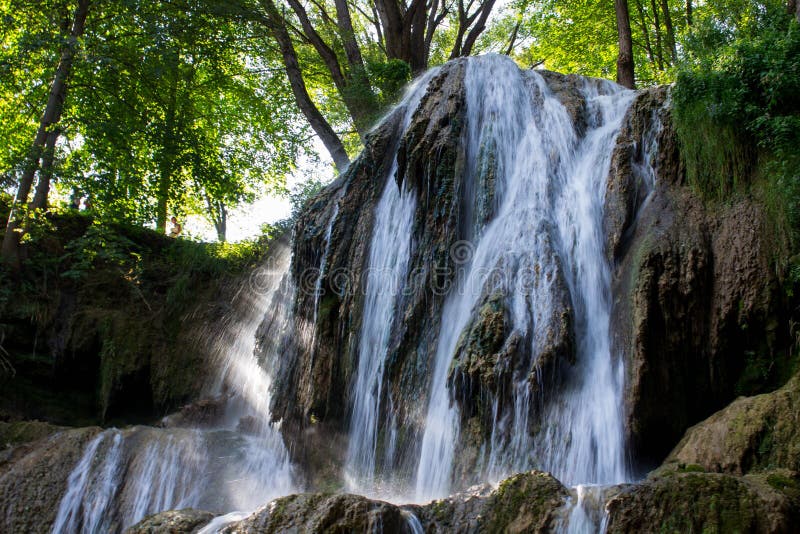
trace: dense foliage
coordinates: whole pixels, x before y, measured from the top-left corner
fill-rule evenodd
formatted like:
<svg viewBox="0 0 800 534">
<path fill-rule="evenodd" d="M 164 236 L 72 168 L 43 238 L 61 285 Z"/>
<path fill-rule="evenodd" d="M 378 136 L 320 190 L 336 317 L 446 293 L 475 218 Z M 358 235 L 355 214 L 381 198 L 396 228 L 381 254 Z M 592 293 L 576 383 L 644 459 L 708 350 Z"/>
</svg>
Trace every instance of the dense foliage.
<svg viewBox="0 0 800 534">
<path fill-rule="evenodd" d="M 795 18 L 787 13 L 783 2 L 755 2 L 749 3 L 711 2 L 709 7 L 717 9 L 701 20 L 686 41 L 686 57 L 678 74 L 674 94 L 674 112 L 689 181 L 709 198 L 721 200 L 757 185 L 773 209 L 774 222 L 790 233 L 796 243 L 800 226 L 800 84 L 800 25 Z"/>
</svg>

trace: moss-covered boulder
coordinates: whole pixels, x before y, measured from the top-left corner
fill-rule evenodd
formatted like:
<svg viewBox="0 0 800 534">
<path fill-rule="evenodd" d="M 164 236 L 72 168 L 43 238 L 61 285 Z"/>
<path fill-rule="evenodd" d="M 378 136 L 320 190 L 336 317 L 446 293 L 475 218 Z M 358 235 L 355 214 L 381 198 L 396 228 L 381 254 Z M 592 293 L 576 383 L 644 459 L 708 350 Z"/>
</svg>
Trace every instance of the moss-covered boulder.
<svg viewBox="0 0 800 534">
<path fill-rule="evenodd" d="M 771 393 L 739 398 L 727 407 L 689 429 L 684 437 L 671 453 L 666 462 L 687 465 L 698 465 L 709 471 L 743 474 L 756 470 L 783 468 L 800 471 L 800 374 L 796 376 L 783 387 Z"/>
<path fill-rule="evenodd" d="M 383 532 L 412 533 L 399 507 L 382 501 L 374 501 L 361 496 L 345 494 L 334 495 L 326 494 L 299 494 L 277 499 L 242 521 L 231 524 L 222 531 L 228 534 L 267 534 L 287 532 L 328 533 Z"/>
<path fill-rule="evenodd" d="M 49 532 L 55 520 L 60 501 L 67 489 L 67 483 L 70 473 L 81 457 L 88 442 L 102 430 L 96 427 L 90 427 L 61 432 L 44 439 L 33 448 L 5 464 L 0 464 L 0 503 L 4 504 L 0 510 L 0 532 Z"/>
<path fill-rule="evenodd" d="M 183 509 L 185 510 L 169 511 L 155 514 L 144 519 L 132 527 L 125 530 L 125 534 L 193 534 L 199 531 L 210 522 L 216 516 L 209 512 L 191 509 Z"/>
<path fill-rule="evenodd" d="M 674 471 L 659 471 L 658 475 L 641 483 L 625 488 L 607 504 L 609 515 L 608 533 L 662 532 L 667 533 L 794 533 L 800 517 L 800 507 L 794 489 L 797 478 L 788 478 L 782 474 L 780 481 L 788 480 L 787 484 L 770 483 L 763 477 L 739 477 L 722 474 L 696 472 L 692 469 L 685 469 Z"/>
</svg>

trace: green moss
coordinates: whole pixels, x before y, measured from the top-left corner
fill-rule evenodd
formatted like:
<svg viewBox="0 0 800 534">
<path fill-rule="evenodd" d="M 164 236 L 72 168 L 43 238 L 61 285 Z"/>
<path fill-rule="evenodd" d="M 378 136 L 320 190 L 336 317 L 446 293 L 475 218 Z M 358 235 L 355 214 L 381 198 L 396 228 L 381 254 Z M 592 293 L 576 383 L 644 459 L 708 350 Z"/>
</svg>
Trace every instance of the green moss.
<svg viewBox="0 0 800 534">
<path fill-rule="evenodd" d="M 780 491 L 793 490 L 800 490 L 800 483 L 794 478 L 792 478 L 782 473 L 772 473 L 767 476 L 766 480 L 769 485 L 775 489 Z"/>
<path fill-rule="evenodd" d="M 679 464 L 677 471 L 679 473 L 701 473 L 706 471 L 702 466 L 695 464 Z"/>
</svg>

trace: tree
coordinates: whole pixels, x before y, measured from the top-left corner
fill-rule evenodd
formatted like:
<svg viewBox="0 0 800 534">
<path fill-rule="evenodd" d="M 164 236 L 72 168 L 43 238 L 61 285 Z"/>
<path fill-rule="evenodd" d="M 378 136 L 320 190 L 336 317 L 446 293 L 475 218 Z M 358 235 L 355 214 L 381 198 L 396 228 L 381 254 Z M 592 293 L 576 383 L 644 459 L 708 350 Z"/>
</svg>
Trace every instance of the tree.
<svg viewBox="0 0 800 534">
<path fill-rule="evenodd" d="M 631 89 L 635 88 L 634 65 L 632 39 L 628 5 L 627 0 L 615 0 L 615 8 L 618 38 L 618 45 L 619 49 L 617 63 L 617 82 L 622 85 Z"/>
<path fill-rule="evenodd" d="M 40 179 L 49 185 L 41 185 L 44 192 L 49 186 L 50 172 L 52 164 L 52 155 L 58 135 L 57 125 L 61 119 L 73 62 L 79 46 L 79 39 L 83 34 L 90 5 L 89 0 L 79 0 L 75 12 L 69 35 L 61 50 L 60 59 L 51 84 L 46 106 L 40 120 L 39 126 L 25 162 L 15 198 L 10 211 L 3 240 L 1 254 L 4 261 L 17 266 L 19 261 L 18 253 L 20 224 L 36 173 L 40 168 L 43 154 L 49 158 L 47 171 L 40 174 Z"/>
<path fill-rule="evenodd" d="M 287 5 L 280 5 L 274 0 L 238 0 L 231 2 L 209 0 L 209 4 L 220 17 L 232 17 L 244 24 L 261 24 L 280 49 L 285 69 L 297 105 L 325 146 L 340 172 L 350 163 L 342 136 L 331 123 L 331 113 L 324 113 L 308 88 L 308 81 L 324 69 L 326 79 L 320 85 L 332 86 L 359 140 L 353 145 L 360 145 L 384 105 L 395 97 L 387 88 L 397 88 L 398 84 L 380 87 L 381 74 L 389 69 L 416 74 L 427 68 L 433 54 L 439 55 L 443 46 L 448 47 L 444 59 L 470 55 L 475 49 L 479 37 L 484 31 L 496 0 L 465 1 L 423 0 L 399 1 L 395 0 L 355 1 L 339 0 L 302 2 L 298 0 L 287 0 Z M 451 37 L 436 40 L 439 30 L 446 27 L 454 29 Z"/>
<path fill-rule="evenodd" d="M 788 14 L 795 16 L 798 22 L 800 22 L 800 3 L 796 0 L 789 0 L 787 4 L 787 10 Z"/>
<path fill-rule="evenodd" d="M 245 27 L 208 15 L 195 0 L 160 2 L 107 2 L 91 4 L 94 15 L 81 27 L 80 56 L 72 52 L 79 41 L 68 36 L 79 31 L 66 0 L 13 0 L 1 5 L 7 25 L 0 50 L 0 137 L 3 141 L 0 156 L 0 174 L 7 182 L 21 185 L 19 199 L 28 199 L 35 175 L 39 178 L 31 208 L 44 208 L 53 178 L 58 189 L 90 198 L 96 215 L 164 229 L 170 214 L 202 213 L 217 228 L 220 239 L 225 239 L 227 210 L 268 190 L 279 190 L 308 137 L 301 115 L 292 108 L 293 98 L 281 71 L 282 59 L 258 34 L 249 33 Z M 48 80 L 46 62 L 59 63 L 56 81 Z M 20 200 L 10 221 L 21 220 L 27 200 Z M 37 102 L 49 102 L 46 114 L 27 112 Z M 25 133 L 35 138 L 34 150 L 23 146 Z M 68 71 L 69 99 L 64 96 Z M 30 160 L 37 166 L 32 174 Z"/>
</svg>

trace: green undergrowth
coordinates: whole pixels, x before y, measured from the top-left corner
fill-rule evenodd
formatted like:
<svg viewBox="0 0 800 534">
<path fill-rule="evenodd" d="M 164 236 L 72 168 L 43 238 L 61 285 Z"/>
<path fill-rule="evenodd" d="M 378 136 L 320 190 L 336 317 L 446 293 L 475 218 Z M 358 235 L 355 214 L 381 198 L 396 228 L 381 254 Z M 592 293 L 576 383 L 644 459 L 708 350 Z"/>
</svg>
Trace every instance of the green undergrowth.
<svg viewBox="0 0 800 534">
<path fill-rule="evenodd" d="M 197 341 L 206 325 L 217 323 L 227 310 L 236 283 L 264 258 L 274 233 L 267 232 L 257 240 L 235 244 L 203 243 L 182 239 L 172 239 L 148 229 L 95 218 L 86 212 L 58 211 L 36 218 L 22 241 L 22 269 L 18 272 L 0 268 L 0 420 L 39 419 L 60 424 L 147 422 L 195 396 L 204 377 L 204 356 Z"/>
<path fill-rule="evenodd" d="M 764 2 L 760 9 L 736 20 L 708 20 L 694 29 L 686 42 L 687 59 L 679 71 L 673 94 L 673 115 L 689 184 L 708 201 L 727 201 L 741 194 L 754 195 L 762 199 L 767 208 L 771 227 L 767 233 L 776 239 L 776 262 L 781 269 L 788 268 L 795 282 L 800 281 L 800 266 L 789 260 L 796 252 L 800 242 L 800 104 L 800 25 L 786 13 L 782 2 Z"/>
</svg>

